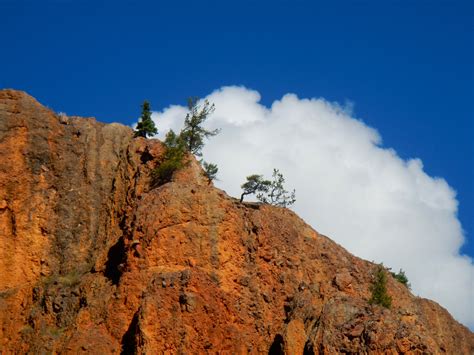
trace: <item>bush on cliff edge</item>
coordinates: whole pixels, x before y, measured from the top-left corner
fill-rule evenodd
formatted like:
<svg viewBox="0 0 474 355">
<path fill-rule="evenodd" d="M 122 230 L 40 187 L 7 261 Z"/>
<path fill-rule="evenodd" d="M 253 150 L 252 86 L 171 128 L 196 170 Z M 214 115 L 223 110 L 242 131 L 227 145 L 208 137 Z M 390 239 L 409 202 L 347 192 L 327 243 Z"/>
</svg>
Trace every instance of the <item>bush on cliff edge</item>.
<svg viewBox="0 0 474 355">
<path fill-rule="evenodd" d="M 369 301 L 369 304 L 377 304 L 382 306 L 386 308 L 390 308 L 391 306 L 392 299 L 390 295 L 388 295 L 386 286 L 387 282 L 387 277 L 385 268 L 381 264 L 377 266 L 374 276 L 373 283 L 371 287 L 372 295 Z"/>
<path fill-rule="evenodd" d="M 190 153 L 200 157 L 204 146 L 204 140 L 217 134 L 219 130 L 215 130 L 209 131 L 202 127 L 203 123 L 214 110 L 214 105 L 205 100 L 201 107 L 198 103 L 198 98 L 191 98 L 188 102 L 188 107 L 189 111 L 185 118 L 184 127 L 178 135 L 171 129 L 166 136 L 164 143 L 166 149 L 163 159 L 158 167 L 152 171 L 152 187 L 156 187 L 171 181 L 174 172 L 184 167 L 186 154 Z M 203 166 L 204 172 L 210 183 L 215 179 L 218 171 L 217 165 L 205 162 L 201 158 L 200 162 Z"/>
</svg>

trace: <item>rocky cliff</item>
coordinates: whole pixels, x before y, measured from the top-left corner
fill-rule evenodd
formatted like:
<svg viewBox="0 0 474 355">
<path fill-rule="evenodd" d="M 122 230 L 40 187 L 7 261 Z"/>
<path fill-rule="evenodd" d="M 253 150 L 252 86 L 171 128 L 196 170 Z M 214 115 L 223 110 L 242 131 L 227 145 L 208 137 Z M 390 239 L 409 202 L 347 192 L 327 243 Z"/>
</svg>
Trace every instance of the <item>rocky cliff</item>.
<svg viewBox="0 0 474 355">
<path fill-rule="evenodd" d="M 0 92 L 0 353 L 178 354 L 182 353 L 245 354 L 249 353 L 292 354 L 323 354 L 352 353 L 375 354 L 474 354 L 474 334 L 458 323 L 437 303 L 413 296 L 406 287 L 392 278 L 388 279 L 388 290 L 393 299 L 391 310 L 368 304 L 374 265 L 350 254 L 331 240 L 315 231 L 289 210 L 255 203 L 241 203 L 208 184 L 198 164 L 194 160 L 168 183 L 157 188 L 150 189 L 150 171 L 159 164 L 164 149 L 159 141 L 134 138 L 130 128 L 117 124 L 102 124 L 93 119 L 57 115 L 23 92 L 4 90 Z"/>
</svg>

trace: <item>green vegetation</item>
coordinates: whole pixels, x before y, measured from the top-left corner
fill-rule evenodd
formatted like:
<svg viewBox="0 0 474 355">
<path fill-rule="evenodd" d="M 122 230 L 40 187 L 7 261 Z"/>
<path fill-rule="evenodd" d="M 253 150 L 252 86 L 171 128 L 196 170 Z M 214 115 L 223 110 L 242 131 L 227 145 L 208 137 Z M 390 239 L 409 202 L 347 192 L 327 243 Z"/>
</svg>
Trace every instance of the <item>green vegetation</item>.
<svg viewBox="0 0 474 355">
<path fill-rule="evenodd" d="M 183 140 L 180 135 L 176 135 L 174 131 L 170 130 L 167 134 L 164 142 L 165 148 L 165 153 L 163 159 L 161 163 L 157 168 L 152 171 L 152 186 L 157 186 L 161 185 L 170 181 L 172 177 L 174 172 L 180 169 L 185 165 L 184 158 L 186 153 L 186 149 L 185 144 Z"/>
<path fill-rule="evenodd" d="M 134 133 L 136 137 L 144 137 L 156 135 L 158 131 L 151 117 L 151 111 L 149 102 L 145 100 L 142 106 L 142 112 L 141 116 Z"/>
<path fill-rule="evenodd" d="M 47 326 L 49 327 L 42 328 L 41 331 L 42 335 L 44 335 L 50 337 L 54 339 L 57 339 L 61 337 L 66 329 L 67 328 L 59 328 L 51 326 Z"/>
<path fill-rule="evenodd" d="M 396 280 L 404 285 L 409 289 L 411 289 L 411 285 L 405 273 L 401 268 L 398 273 L 391 272 L 391 274 Z"/>
<path fill-rule="evenodd" d="M 202 163 L 205 175 L 208 179 L 209 183 L 211 183 L 214 179 L 215 181 L 218 172 L 218 168 L 216 164 L 210 163 L 208 163 L 204 161 L 202 161 Z"/>
<path fill-rule="evenodd" d="M 273 174 L 273 181 L 265 180 L 262 175 L 251 175 L 247 177 L 247 181 L 241 185 L 243 192 L 241 195 L 240 202 L 242 202 L 245 195 L 256 194 L 257 199 L 261 202 L 275 206 L 286 207 L 293 204 L 296 201 L 295 196 L 295 189 L 290 193 L 284 189 L 284 185 L 285 179 L 278 169 L 274 169 Z"/>
<path fill-rule="evenodd" d="M 42 281 L 44 285 L 50 285 L 56 283 L 62 286 L 68 287 L 72 287 L 78 285 L 80 282 L 83 273 L 80 272 L 76 270 L 74 270 L 65 275 L 61 276 L 56 274 L 53 274 L 43 278 Z"/>
<path fill-rule="evenodd" d="M 272 177 L 273 179 L 268 187 L 267 191 L 263 191 L 256 196 L 261 202 L 266 203 L 277 206 L 284 207 L 291 205 L 296 201 L 295 196 L 295 189 L 290 193 L 284 189 L 283 185 L 285 181 L 283 176 L 278 169 L 274 169 Z"/>
<path fill-rule="evenodd" d="M 386 308 L 391 308 L 392 297 L 388 295 L 386 285 L 387 281 L 386 268 L 381 264 L 377 266 L 375 271 L 373 283 L 371 287 L 372 295 L 369 301 L 369 304 L 377 304 L 382 306 Z"/>
<path fill-rule="evenodd" d="M 74 270 L 63 276 L 59 276 L 57 280 L 62 285 L 67 287 L 71 287 L 75 286 L 79 284 L 83 275 L 84 274 L 77 270 Z"/>
<path fill-rule="evenodd" d="M 70 271 L 66 274 L 60 275 L 54 273 L 44 277 L 41 279 L 41 283 L 45 286 L 48 286 L 53 284 L 57 284 L 64 287 L 73 287 L 80 284 L 83 276 L 88 273 L 92 269 L 93 265 L 89 263 Z"/>
<path fill-rule="evenodd" d="M 198 104 L 198 98 L 189 98 L 188 103 L 189 111 L 185 118 L 184 127 L 178 135 L 171 129 L 166 136 L 164 143 L 166 151 L 160 164 L 152 173 L 152 187 L 156 187 L 168 182 L 172 179 L 174 172 L 182 168 L 186 165 L 186 156 L 188 152 L 197 156 L 202 156 L 202 149 L 204 146 L 204 140 L 217 134 L 218 130 L 209 131 L 202 127 L 202 125 L 208 117 L 215 109 L 214 105 L 205 100 L 202 106 Z M 205 174 L 211 183 L 216 177 L 218 169 L 217 164 L 208 163 L 201 160 Z"/>
<path fill-rule="evenodd" d="M 24 325 L 20 330 L 20 334 L 23 336 L 31 335 L 34 334 L 34 329 L 31 325 L 27 324 L 28 325 Z"/>
<path fill-rule="evenodd" d="M 185 118 L 184 127 L 180 133 L 180 136 L 183 140 L 188 151 L 197 156 L 202 156 L 202 149 L 204 146 L 204 139 L 214 136 L 220 131 L 218 129 L 210 131 L 202 127 L 203 124 L 210 114 L 214 112 L 215 108 L 214 104 L 211 105 L 206 99 L 201 107 L 198 103 L 198 98 L 188 98 L 188 107 L 189 111 Z"/>
<path fill-rule="evenodd" d="M 243 202 L 244 196 L 257 193 L 262 194 L 267 192 L 271 184 L 271 182 L 267 180 L 264 180 L 263 176 L 254 174 L 254 175 L 247 176 L 247 180 L 244 184 L 240 185 L 243 190 L 242 194 L 241 195 L 240 202 Z"/>
</svg>

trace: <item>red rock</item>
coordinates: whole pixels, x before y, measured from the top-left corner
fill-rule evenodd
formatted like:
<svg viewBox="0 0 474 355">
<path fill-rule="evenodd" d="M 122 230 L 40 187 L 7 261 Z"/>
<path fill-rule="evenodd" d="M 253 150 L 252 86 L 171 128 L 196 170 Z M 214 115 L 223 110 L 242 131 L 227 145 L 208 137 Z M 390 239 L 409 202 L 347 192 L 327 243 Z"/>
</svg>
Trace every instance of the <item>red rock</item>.
<svg viewBox="0 0 474 355">
<path fill-rule="evenodd" d="M 338 273 L 334 278 L 334 283 L 340 291 L 345 291 L 351 289 L 352 277 L 349 272 L 345 271 L 346 272 Z"/>
<path fill-rule="evenodd" d="M 390 311 L 368 304 L 373 264 L 355 257 L 325 236 L 320 235 L 289 210 L 265 205 L 241 203 L 210 185 L 194 159 L 167 184 L 150 189 L 150 173 L 160 162 L 164 150 L 160 141 L 134 138 L 130 128 L 117 124 L 106 125 L 89 118 L 60 117 L 23 92 L 3 90 L 0 96 L 0 353 L 224 353 L 267 353 L 271 348 L 293 353 L 368 353 L 372 354 L 427 353 L 471 354 L 474 350 L 474 335 L 434 302 L 416 297 L 390 277 L 387 288 L 394 301 Z"/>
</svg>

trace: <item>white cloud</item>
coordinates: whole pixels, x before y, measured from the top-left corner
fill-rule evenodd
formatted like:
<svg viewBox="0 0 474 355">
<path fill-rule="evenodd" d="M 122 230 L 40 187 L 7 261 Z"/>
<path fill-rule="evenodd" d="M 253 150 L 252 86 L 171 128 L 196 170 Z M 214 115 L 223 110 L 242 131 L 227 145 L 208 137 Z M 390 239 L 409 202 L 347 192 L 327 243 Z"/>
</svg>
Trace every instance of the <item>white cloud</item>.
<svg viewBox="0 0 474 355">
<path fill-rule="evenodd" d="M 352 117 L 351 107 L 343 107 L 322 99 L 299 99 L 295 94 L 288 94 L 268 108 L 259 103 L 260 93 L 241 87 L 224 87 L 210 94 L 207 98 L 216 105 L 216 111 L 207 122 L 209 128 L 221 128 L 221 133 L 209 140 L 203 152 L 205 160 L 219 164 L 219 180 L 216 185 L 234 196 L 240 195 L 240 186 L 248 175 L 256 173 L 270 177 L 273 167 L 279 168 L 286 178 L 288 190 L 296 188 L 297 198 L 294 210 L 316 229 L 342 245 L 354 254 L 369 260 L 380 261 L 396 270 L 403 268 L 409 277 L 414 293 L 437 301 L 444 306 L 460 321 L 474 327 L 474 280 L 474 267 L 472 259 L 458 254 L 464 239 L 462 229 L 458 219 L 456 194 L 443 179 L 430 177 L 424 172 L 421 160 L 415 159 L 406 161 L 400 158 L 393 149 L 380 148 L 381 138 L 377 131 Z M 184 107 L 172 106 L 160 113 L 152 114 L 160 130 L 159 138 L 163 138 L 169 127 L 179 131 L 186 112 Z"/>
</svg>

